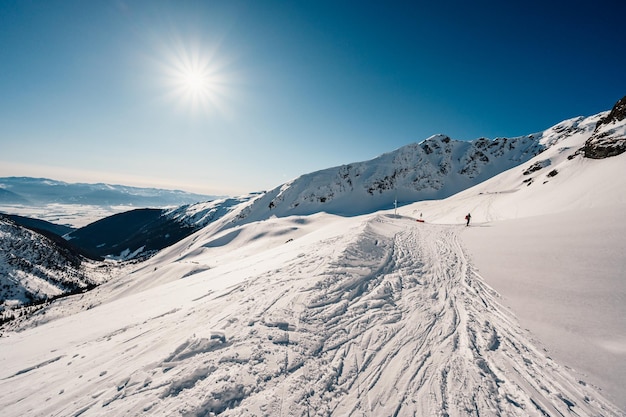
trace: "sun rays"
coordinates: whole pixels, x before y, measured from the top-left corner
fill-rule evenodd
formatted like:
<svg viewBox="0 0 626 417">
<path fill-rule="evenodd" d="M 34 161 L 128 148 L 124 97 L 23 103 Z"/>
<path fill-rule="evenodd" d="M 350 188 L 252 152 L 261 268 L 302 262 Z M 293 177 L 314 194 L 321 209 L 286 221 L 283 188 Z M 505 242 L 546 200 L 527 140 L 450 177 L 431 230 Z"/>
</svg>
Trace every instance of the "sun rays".
<svg viewBox="0 0 626 417">
<path fill-rule="evenodd" d="M 180 110 L 197 114 L 224 113 L 227 109 L 227 103 L 229 96 L 229 84 L 232 79 L 232 74 L 228 74 L 227 68 L 228 62 L 218 55 L 218 49 L 203 47 L 196 43 L 188 43 L 178 40 L 165 49 L 161 62 L 161 71 L 164 76 L 166 88 L 166 96 L 168 100 L 175 102 Z"/>
</svg>

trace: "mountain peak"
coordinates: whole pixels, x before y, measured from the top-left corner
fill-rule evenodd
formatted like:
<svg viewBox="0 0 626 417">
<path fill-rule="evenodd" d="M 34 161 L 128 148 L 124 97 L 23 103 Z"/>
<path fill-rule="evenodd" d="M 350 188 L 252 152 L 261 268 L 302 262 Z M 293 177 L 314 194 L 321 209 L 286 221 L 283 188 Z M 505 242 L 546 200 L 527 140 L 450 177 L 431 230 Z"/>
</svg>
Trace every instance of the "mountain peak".
<svg viewBox="0 0 626 417">
<path fill-rule="evenodd" d="M 586 142 L 582 149 L 585 157 L 593 159 L 602 159 L 618 155 L 622 153 L 626 152 L 626 95 L 617 102 L 607 116 L 600 119 L 597 123 L 594 131 L 592 135 Z"/>
<path fill-rule="evenodd" d="M 625 96 L 618 101 L 606 117 L 601 119 L 598 123 L 598 126 L 605 124 L 616 123 L 626 119 L 626 96 Z"/>
</svg>

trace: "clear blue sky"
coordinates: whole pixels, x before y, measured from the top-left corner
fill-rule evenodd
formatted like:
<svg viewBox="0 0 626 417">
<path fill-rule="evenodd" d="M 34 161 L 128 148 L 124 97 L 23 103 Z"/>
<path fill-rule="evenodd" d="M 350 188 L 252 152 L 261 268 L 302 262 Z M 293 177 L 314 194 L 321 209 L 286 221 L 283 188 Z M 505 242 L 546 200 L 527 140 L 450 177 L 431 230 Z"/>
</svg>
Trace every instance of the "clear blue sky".
<svg viewBox="0 0 626 417">
<path fill-rule="evenodd" d="M 387 1 L 266 1 L 0 0 L 0 176 L 40 176 L 69 181 L 122 183 L 222 194 L 234 194 L 269 189 L 307 172 L 364 160 L 442 132 L 462 141 L 480 137 L 517 136 L 540 131 L 568 118 L 607 110 L 626 93 L 626 39 L 623 31 L 626 2 L 470 1 L 403 2 Z"/>
</svg>

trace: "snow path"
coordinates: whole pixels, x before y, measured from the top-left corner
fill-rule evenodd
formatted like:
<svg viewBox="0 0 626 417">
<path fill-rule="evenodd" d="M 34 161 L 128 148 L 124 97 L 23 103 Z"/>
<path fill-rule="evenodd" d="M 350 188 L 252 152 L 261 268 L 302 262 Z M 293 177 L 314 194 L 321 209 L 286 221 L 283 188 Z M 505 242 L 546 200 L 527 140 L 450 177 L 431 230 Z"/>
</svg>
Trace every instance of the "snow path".
<svg viewBox="0 0 626 417">
<path fill-rule="evenodd" d="M 371 269 L 371 273 L 358 275 L 355 284 L 345 292 L 345 280 L 338 281 L 330 293 L 339 296 L 343 290 L 347 303 L 344 314 L 325 326 L 329 335 L 341 334 L 343 329 L 350 329 L 340 343 L 326 343 L 323 348 L 337 365 L 336 390 L 351 393 L 339 400 L 333 415 L 440 415 L 444 416 L 489 415 L 607 415 L 612 408 L 599 402 L 587 405 L 588 390 L 533 346 L 528 335 L 521 331 L 516 321 L 497 301 L 497 296 L 472 269 L 459 243 L 458 228 L 423 225 L 409 228 L 382 244 L 380 237 L 391 226 L 385 223 L 382 228 L 371 224 L 358 241 L 346 251 L 343 260 L 347 266 L 378 252 L 371 247 L 380 246 L 379 264 Z M 350 387 L 354 384 L 359 385 L 356 391 Z"/>
<path fill-rule="evenodd" d="M 593 387 L 577 379 L 569 370 L 554 363 L 498 301 L 498 295 L 475 273 L 458 238 L 462 227 L 429 225 L 383 215 L 372 215 L 346 233 L 312 243 L 296 252 L 278 268 L 254 275 L 225 290 L 207 291 L 180 307 L 164 306 L 162 313 L 133 323 L 129 318 L 120 328 L 104 335 L 88 334 L 83 341 L 58 346 L 49 356 L 18 371 L 0 372 L 0 407 L 6 415 L 106 415 L 265 416 L 607 416 L 624 414 L 601 397 Z M 204 272 L 188 278 L 186 282 L 201 282 Z M 129 306 L 146 293 L 124 299 Z M 96 314 L 104 305 L 80 314 Z M 0 352 L 13 340 L 0 341 Z M 32 331 L 60 324 L 53 321 Z"/>
</svg>

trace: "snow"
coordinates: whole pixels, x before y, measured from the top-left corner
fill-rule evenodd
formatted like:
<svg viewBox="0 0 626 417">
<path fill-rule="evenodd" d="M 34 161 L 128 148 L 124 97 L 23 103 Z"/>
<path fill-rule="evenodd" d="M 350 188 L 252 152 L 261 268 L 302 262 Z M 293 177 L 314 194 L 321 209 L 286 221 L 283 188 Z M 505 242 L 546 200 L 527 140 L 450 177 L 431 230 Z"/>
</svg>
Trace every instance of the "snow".
<svg viewBox="0 0 626 417">
<path fill-rule="evenodd" d="M 6 219 L 0 217 L 0 311 L 2 319 L 6 314 L 11 315 L 7 308 L 33 302 L 42 302 L 67 292 L 84 290 L 103 281 L 103 277 L 98 274 L 87 273 L 86 268 L 79 268 L 80 259 L 67 251 L 55 245 L 51 241 L 37 233 L 21 227 Z"/>
<path fill-rule="evenodd" d="M 57 308 L 66 310 L 64 316 L 1 339 L 0 403 L 6 415 L 98 415 L 105 414 L 198 415 L 316 415 L 466 415 L 468 409 L 481 414 L 525 415 L 558 414 L 619 415 L 619 411 L 574 373 L 557 364 L 533 343 L 532 336 L 518 325 L 513 314 L 502 306 L 499 297 L 474 271 L 460 240 L 464 227 L 421 224 L 412 220 L 383 213 L 349 218 L 320 214 L 316 216 L 277 218 L 240 227 L 238 233 L 199 233 L 184 244 L 157 256 L 150 267 L 141 267 L 120 280 L 112 281 L 90 293 L 64 300 Z M 162 266 L 179 277 L 157 283 L 151 282 Z M 198 272 L 183 279 L 181 275 L 191 261 Z M 84 303 L 93 307 L 85 310 L 78 308 Z"/>
<path fill-rule="evenodd" d="M 550 149 L 495 177 L 444 200 L 424 201 L 389 210 L 346 217 L 322 212 L 319 176 L 308 176 L 223 210 L 211 205 L 186 207 L 193 220 L 203 222 L 210 216 L 213 220 L 199 231 L 144 262 L 125 266 L 119 276 L 86 293 L 61 299 L 0 337 L 0 407 L 6 416 L 95 415 L 346 416 L 625 416 L 625 262 L 626 228 L 619 217 L 625 210 L 626 154 L 604 160 L 587 160 L 576 154 L 595 126 L 598 117 L 567 120 L 541 136 Z M 298 202 L 316 211 L 295 213 L 288 207 Z M 463 216 L 472 212 L 472 227 L 464 227 Z M 332 184 L 333 192 L 340 190 L 342 181 Z M 417 222 L 421 212 L 426 223 Z"/>
<path fill-rule="evenodd" d="M 626 256 L 626 224 L 622 219 L 626 206 L 620 207 L 585 210 L 506 221 L 469 228 L 463 236 L 482 277 L 504 297 L 524 327 L 530 329 L 548 348 L 552 357 L 584 373 L 588 382 L 604 387 L 607 394 L 622 408 L 626 408 L 626 295 Z"/>
<path fill-rule="evenodd" d="M 468 410 L 490 415 L 571 415 L 622 415 L 581 375 L 554 362 L 502 303 L 502 299 L 475 271 L 461 239 L 470 231 L 462 226 L 421 224 L 409 218 L 384 213 L 346 218 L 325 214 L 270 219 L 216 232 L 209 227 L 159 255 L 118 280 L 104 284 L 92 292 L 62 300 L 56 307 L 59 318 L 1 338 L 0 404 L 6 415 L 138 415 L 205 415 L 210 412 L 226 415 L 467 415 Z"/>
<path fill-rule="evenodd" d="M 145 245 L 140 247 L 134 251 L 132 251 L 128 248 L 122 250 L 118 256 L 108 255 L 106 258 L 110 260 L 114 260 L 121 261 L 132 259 L 136 257 L 140 254 L 144 252 L 145 248 Z"/>
</svg>

